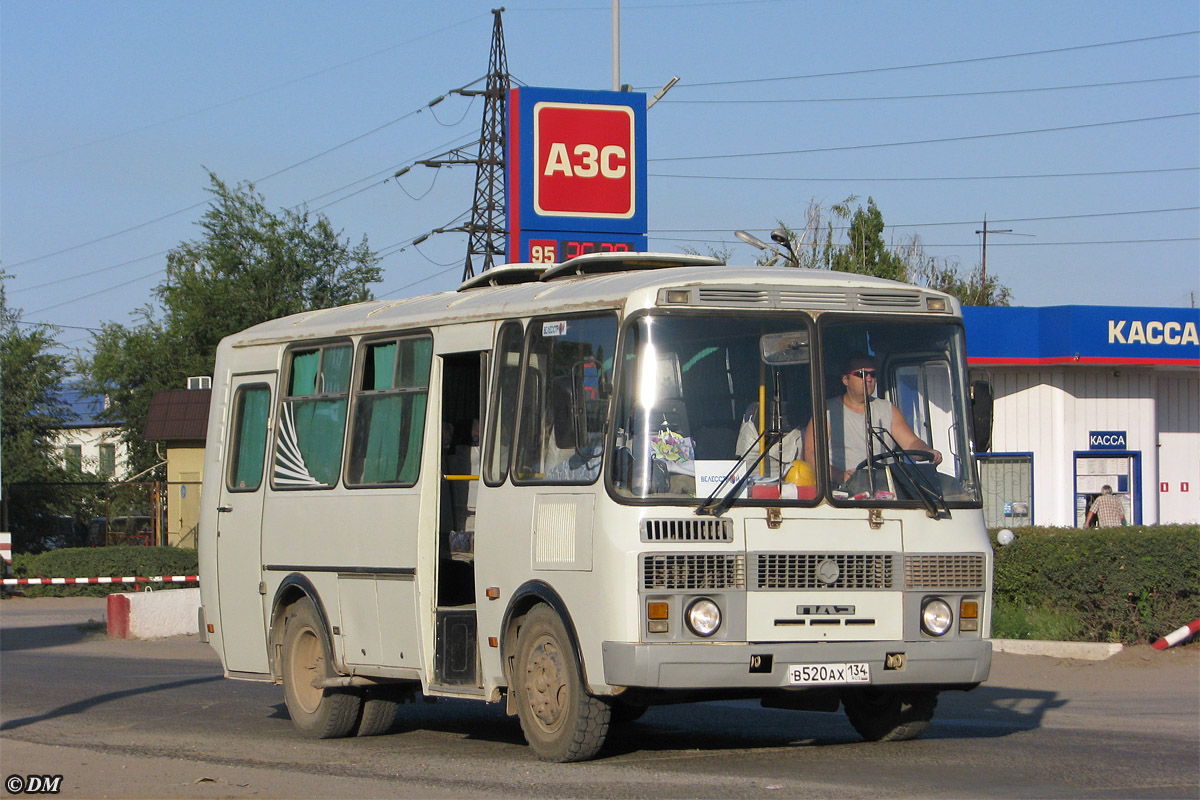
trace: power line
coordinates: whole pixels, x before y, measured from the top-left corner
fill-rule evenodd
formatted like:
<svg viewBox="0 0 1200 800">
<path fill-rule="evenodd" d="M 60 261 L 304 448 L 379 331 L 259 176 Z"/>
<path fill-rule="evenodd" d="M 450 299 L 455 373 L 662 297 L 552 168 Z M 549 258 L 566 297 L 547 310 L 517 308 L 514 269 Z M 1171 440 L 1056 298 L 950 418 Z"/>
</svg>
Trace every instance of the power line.
<svg viewBox="0 0 1200 800">
<path fill-rule="evenodd" d="M 158 252 L 87 272 L 72 275 L 34 285 L 12 290 L 14 294 L 21 292 L 33 290 L 94 275 L 99 274 L 148 259 L 167 254 L 170 250 L 163 250 Z"/>
<path fill-rule="evenodd" d="M 90 293 L 82 296 L 66 300 L 52 305 L 37 309 L 27 313 L 34 314 L 38 314 L 77 302 L 95 297 L 135 283 L 155 277 L 161 273 L 162 269 L 157 269 L 152 272 L 143 275 Z"/>
<path fill-rule="evenodd" d="M 446 95 L 442 95 L 421 107 L 316 154 L 250 182 L 252 185 L 263 182 L 322 157 L 424 111 L 442 101 Z M 206 205 L 211 201 L 205 200 L 125 229 L 39 256 L 14 263 L 10 267 L 15 268 L 86 247 L 151 225 Z"/>
<path fill-rule="evenodd" d="M 1107 240 L 1016 242 L 991 243 L 990 247 L 1022 247 L 1112 245 L 1194 242 L 1200 242 L 1200 237 L 1165 237 L 1157 238 Z M 735 244 L 728 239 L 702 239 L 658 236 L 651 232 L 649 238 L 661 241 L 691 243 L 720 244 Z M 932 243 L 920 242 L 922 248 L 975 248 L 978 242 L 966 243 Z M 906 246 L 902 244 L 885 245 L 886 249 L 893 249 Z"/>
<path fill-rule="evenodd" d="M 1187 31 L 1177 33 L 1123 40 L 1016 53 L 914 64 L 821 73 L 813 73 L 800 75 L 704 82 L 680 83 L 681 88 L 739 85 L 870 74 L 895 71 L 967 64 L 1061 53 L 1157 41 L 1200 34 L 1200 31 Z"/>
<path fill-rule="evenodd" d="M 4 165 L 5 168 L 19 165 L 84 148 L 188 118 L 263 95 L 328 73 L 409 45 L 421 40 L 453 29 L 485 16 L 481 13 L 444 27 L 356 58 L 279 83 L 272 86 L 169 118 L 59 150 L 31 157 Z"/>
<path fill-rule="evenodd" d="M 1172 168 L 1083 172 L 995 175 L 955 176 L 864 177 L 809 177 L 708 175 L 657 173 L 648 173 L 648 177 L 676 179 L 769 182 L 921 182 L 1006 180 L 1116 176 L 1200 171 L 1200 167 L 1179 167 Z"/>
<path fill-rule="evenodd" d="M 135 263 L 167 254 L 170 250 L 161 250 L 161 251 L 97 269 L 82 273 L 78 273 L 39 284 L 10 290 L 13 294 L 37 289 L 103 273 Z M 377 175 L 394 171 L 397 167 L 390 167 L 388 169 L 347 185 L 318 196 L 310 200 L 293 207 L 298 208 L 308 203 L 343 190 Z M 388 181 L 384 180 L 366 187 L 319 207 L 313 210 L 319 211 L 382 184 Z M 51 307 L 52 308 L 92 297 L 96 294 L 88 294 Z M 433 150 L 442 148 L 446 145 L 439 145 L 416 156 L 418 158 L 427 154 Z M 133 282 L 145 279 L 149 275 L 136 278 Z M 162 273 L 162 269 L 158 269 L 154 274 Z M 109 290 L 105 289 L 101 293 Z"/>
<path fill-rule="evenodd" d="M 1078 90 L 1084 89 L 1104 88 L 1197 79 L 1200 74 L 1147 79 L 1047 87 L 922 94 L 821 98 L 761 99 L 720 99 L 698 100 L 676 99 L 662 101 L 668 104 L 714 105 L 795 104 L 866 102 L 900 100 L 937 99 Z"/>
<path fill-rule="evenodd" d="M 1182 212 L 1200 210 L 1200 206 L 1188 206 L 1157 209 L 1146 209 L 1122 211 L 1018 218 L 998 218 L 989 220 L 994 223 L 1012 223 L 1033 222 L 1110 217 Z M 978 225 L 980 220 L 893 224 L 886 223 L 885 228 L 940 227 L 963 225 Z M 724 232 L 725 228 L 656 228 L 660 232 L 691 233 L 701 233 Z M 753 232 L 767 229 L 747 226 L 739 228 Z M 850 226 L 836 226 L 833 230 L 845 230 Z"/>
<path fill-rule="evenodd" d="M 977 140 L 1106 127 L 1200 116 L 1200 112 L 1186 112 L 1186 113 L 1091 123 L 1057 127 L 1016 131 L 882 143 L 748 153 L 734 153 L 692 156 L 666 157 L 647 159 L 651 162 L 669 162 L 726 159 L 805 154 L 868 149 Z"/>
</svg>

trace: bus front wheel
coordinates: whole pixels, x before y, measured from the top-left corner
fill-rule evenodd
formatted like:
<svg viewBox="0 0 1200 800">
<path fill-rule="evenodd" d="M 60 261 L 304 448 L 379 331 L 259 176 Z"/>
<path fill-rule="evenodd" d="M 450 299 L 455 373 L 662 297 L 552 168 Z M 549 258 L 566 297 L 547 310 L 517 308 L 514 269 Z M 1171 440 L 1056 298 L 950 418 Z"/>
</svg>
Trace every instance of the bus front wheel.
<svg viewBox="0 0 1200 800">
<path fill-rule="evenodd" d="M 854 728 L 866 741 L 904 741 L 918 737 L 927 727 L 932 718 L 937 702 L 937 691 L 912 691 L 869 689 L 846 690 L 842 698 L 845 713 Z"/>
<path fill-rule="evenodd" d="M 512 688 L 515 692 L 518 717 L 527 742 L 541 760 L 561 763 L 587 760 L 595 756 L 602 747 L 609 728 L 611 706 L 587 693 L 564 624 L 557 614 L 545 605 L 537 605 L 526 615 L 518 634 Z"/>
<path fill-rule="evenodd" d="M 321 682 L 334 676 L 331 647 L 322 622 L 311 600 L 304 598 L 290 606 L 283 619 L 282 673 L 286 705 L 294 725 L 306 735 L 316 738 L 338 738 L 350 735 L 356 729 L 362 700 L 359 692 L 349 688 L 323 688 Z"/>
</svg>

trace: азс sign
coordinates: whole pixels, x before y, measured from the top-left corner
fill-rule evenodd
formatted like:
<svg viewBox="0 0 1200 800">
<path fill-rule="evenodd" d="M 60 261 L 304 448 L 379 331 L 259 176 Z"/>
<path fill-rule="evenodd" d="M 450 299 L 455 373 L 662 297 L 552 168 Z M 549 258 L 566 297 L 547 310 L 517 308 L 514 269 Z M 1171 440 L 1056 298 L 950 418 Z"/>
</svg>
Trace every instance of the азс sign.
<svg viewBox="0 0 1200 800">
<path fill-rule="evenodd" d="M 632 161 L 635 151 L 635 120 L 632 107 L 625 106 L 540 102 L 533 107 L 534 163 L 534 211 L 539 216 L 630 219 L 637 212 L 636 177 L 639 170 Z"/>
<path fill-rule="evenodd" d="M 508 157 L 506 190 L 510 261 L 558 261 L 587 252 L 645 250 L 646 223 L 645 95 L 640 93 L 572 90 L 522 87 L 510 91 L 508 115 Z"/>
</svg>

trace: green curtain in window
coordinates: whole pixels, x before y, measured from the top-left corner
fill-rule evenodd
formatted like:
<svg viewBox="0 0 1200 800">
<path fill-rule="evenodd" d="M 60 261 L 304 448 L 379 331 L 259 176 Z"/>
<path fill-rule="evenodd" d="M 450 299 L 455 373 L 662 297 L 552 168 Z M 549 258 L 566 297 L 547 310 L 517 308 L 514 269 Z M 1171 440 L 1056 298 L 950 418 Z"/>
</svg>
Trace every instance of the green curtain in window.
<svg viewBox="0 0 1200 800">
<path fill-rule="evenodd" d="M 398 443 L 403 416 L 403 395 L 384 395 L 361 398 L 358 424 L 367 426 L 367 438 L 365 450 L 362 454 L 361 482 L 365 484 L 381 484 L 397 482 L 400 455 Z"/>
<path fill-rule="evenodd" d="M 335 394 L 348 393 L 353 360 L 351 347 L 346 346 L 324 348 L 321 369 L 323 381 L 321 391 L 325 394 Z"/>
<path fill-rule="evenodd" d="M 371 346 L 371 356 L 373 372 L 373 385 L 364 385 L 362 390 L 371 391 L 385 390 L 394 388 L 394 376 L 397 345 L 393 342 L 386 345 Z"/>
<path fill-rule="evenodd" d="M 326 400 L 298 400 L 292 402 L 297 443 L 308 473 L 317 483 L 324 485 L 334 485 L 337 481 L 342 451 L 347 402 L 346 397 Z"/>
<path fill-rule="evenodd" d="M 430 339 L 412 339 L 401 342 L 402 347 L 399 356 L 397 388 L 423 388 L 427 385 L 432 353 L 432 343 Z"/>
<path fill-rule="evenodd" d="M 253 387 L 243 391 L 239 398 L 241 406 L 239 417 L 239 428 L 236 432 L 237 440 L 235 455 L 235 462 L 231 477 L 231 488 L 240 489 L 256 489 L 261 483 L 263 472 L 269 410 L 269 390 L 265 387 Z"/>
<path fill-rule="evenodd" d="M 403 443 L 404 449 L 403 461 L 399 475 L 399 481 L 406 483 L 415 482 L 419 474 L 420 460 L 422 449 L 421 444 L 423 435 L 427 394 L 408 395 L 411 400 L 409 411 L 409 420 L 407 441 Z"/>
<path fill-rule="evenodd" d="M 316 393 L 316 379 L 320 356 L 319 351 L 306 352 L 294 354 L 292 362 L 292 374 L 288 392 L 289 396 L 310 396 Z"/>
</svg>

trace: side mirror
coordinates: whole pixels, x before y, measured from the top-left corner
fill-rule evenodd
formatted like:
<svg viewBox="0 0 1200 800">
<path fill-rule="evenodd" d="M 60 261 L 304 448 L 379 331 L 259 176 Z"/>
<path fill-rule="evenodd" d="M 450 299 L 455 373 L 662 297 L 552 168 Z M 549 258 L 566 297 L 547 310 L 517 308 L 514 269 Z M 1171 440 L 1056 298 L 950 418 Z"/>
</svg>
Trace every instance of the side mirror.
<svg viewBox="0 0 1200 800">
<path fill-rule="evenodd" d="M 993 420 L 994 395 L 990 381 L 986 379 L 972 379 L 970 386 L 971 411 L 975 448 L 977 452 L 986 452 L 990 449 Z"/>
</svg>

